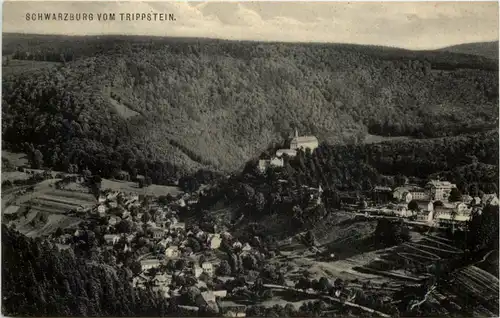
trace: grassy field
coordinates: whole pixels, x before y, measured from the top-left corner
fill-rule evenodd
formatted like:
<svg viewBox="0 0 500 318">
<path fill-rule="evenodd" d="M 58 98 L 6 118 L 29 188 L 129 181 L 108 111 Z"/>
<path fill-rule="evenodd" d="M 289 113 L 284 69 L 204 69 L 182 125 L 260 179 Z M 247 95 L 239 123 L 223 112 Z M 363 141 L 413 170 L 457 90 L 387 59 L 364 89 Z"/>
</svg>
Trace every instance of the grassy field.
<svg viewBox="0 0 500 318">
<path fill-rule="evenodd" d="M 28 164 L 28 160 L 25 153 L 14 153 L 9 151 L 3 150 L 2 151 L 2 158 L 4 158 L 10 162 L 12 164 L 16 166 L 24 166 Z"/>
<path fill-rule="evenodd" d="M 12 182 L 16 180 L 25 180 L 29 179 L 30 175 L 24 172 L 14 171 L 8 171 L 6 172 L 2 171 L 1 176 L 1 180 L 2 182 L 7 181 L 7 180 Z"/>
<path fill-rule="evenodd" d="M 137 115 L 141 115 L 139 113 L 129 108 L 128 107 L 112 98 L 109 99 L 111 105 L 113 106 L 120 116 L 121 116 L 126 119 L 129 118 L 133 117 Z"/>
<path fill-rule="evenodd" d="M 174 196 L 182 192 L 178 187 L 158 185 L 152 185 L 143 188 L 139 188 L 137 182 L 118 181 L 106 179 L 102 179 L 101 186 L 102 190 L 108 190 L 121 191 L 127 193 L 132 193 L 141 195 L 160 196 L 170 194 Z"/>
<path fill-rule="evenodd" d="M 412 139 L 412 137 L 406 136 L 397 136 L 393 137 L 381 136 L 377 135 L 367 134 L 364 139 L 363 143 L 367 144 L 384 142 L 387 141 L 399 141 L 403 140 Z"/>
<path fill-rule="evenodd" d="M 4 75 L 17 74 L 28 73 L 40 69 L 56 67 L 62 65 L 62 63 L 58 62 L 37 61 L 23 60 L 9 60 L 6 64 L 4 61 L 2 68 L 2 72 Z"/>
</svg>

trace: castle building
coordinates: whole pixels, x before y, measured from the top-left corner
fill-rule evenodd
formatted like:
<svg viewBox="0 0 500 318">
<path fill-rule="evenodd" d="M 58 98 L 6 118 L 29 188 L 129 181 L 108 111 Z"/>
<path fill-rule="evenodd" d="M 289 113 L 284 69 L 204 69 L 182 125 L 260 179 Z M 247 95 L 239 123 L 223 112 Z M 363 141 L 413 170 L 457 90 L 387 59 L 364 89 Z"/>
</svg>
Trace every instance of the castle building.
<svg viewBox="0 0 500 318">
<path fill-rule="evenodd" d="M 290 149 L 297 150 L 297 149 L 301 149 L 305 150 L 309 148 L 312 152 L 314 149 L 318 148 L 319 144 L 318 139 L 314 136 L 299 136 L 297 130 L 295 130 L 295 135 L 293 139 L 291 140 L 290 145 Z"/>
</svg>

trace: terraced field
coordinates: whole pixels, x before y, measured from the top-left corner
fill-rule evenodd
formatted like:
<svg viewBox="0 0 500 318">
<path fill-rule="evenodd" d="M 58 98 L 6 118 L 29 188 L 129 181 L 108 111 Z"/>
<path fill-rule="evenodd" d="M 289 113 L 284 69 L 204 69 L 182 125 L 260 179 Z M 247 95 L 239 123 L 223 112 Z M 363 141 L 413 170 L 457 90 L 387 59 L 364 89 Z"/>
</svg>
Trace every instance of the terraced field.
<svg viewBox="0 0 500 318">
<path fill-rule="evenodd" d="M 14 224 L 17 230 L 28 236 L 44 236 L 52 233 L 60 227 L 62 229 L 75 226 L 82 221 L 82 219 L 66 215 L 66 212 L 80 208 L 90 208 L 96 204 L 96 200 L 91 194 L 72 191 L 59 190 L 54 188 L 53 185 L 56 179 L 53 180 L 47 180 L 36 185 L 34 191 L 15 198 L 9 201 L 9 205 L 16 205 L 20 207 L 16 218 L 10 221 L 10 224 Z"/>
<path fill-rule="evenodd" d="M 449 307 L 448 302 L 452 302 L 453 307 L 459 307 L 460 310 L 471 312 L 474 316 L 489 317 L 497 317 L 500 309 L 499 302 L 499 278 L 475 266 L 469 266 L 453 273 L 453 279 L 445 284 L 440 284 L 434 296 L 436 298 L 445 298 L 449 301 L 445 302 L 441 301 L 442 305 L 444 302 L 445 308 Z"/>
</svg>

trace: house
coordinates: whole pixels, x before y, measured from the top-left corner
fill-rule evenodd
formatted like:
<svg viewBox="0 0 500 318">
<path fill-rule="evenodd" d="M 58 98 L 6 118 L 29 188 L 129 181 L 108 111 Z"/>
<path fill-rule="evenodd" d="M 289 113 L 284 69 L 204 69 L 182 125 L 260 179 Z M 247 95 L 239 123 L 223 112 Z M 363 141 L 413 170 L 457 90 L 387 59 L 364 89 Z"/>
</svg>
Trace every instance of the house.
<svg viewBox="0 0 500 318">
<path fill-rule="evenodd" d="M 407 203 L 407 204 L 412 201 L 413 197 L 411 193 L 407 191 L 406 191 L 402 194 L 401 199 L 401 201 Z"/>
<path fill-rule="evenodd" d="M 179 205 L 181 207 L 185 207 L 186 205 L 185 200 L 181 198 L 182 199 L 180 199 L 176 202 L 178 206 Z"/>
<path fill-rule="evenodd" d="M 149 281 L 148 280 L 148 278 L 141 273 L 140 275 L 133 277 L 132 282 L 132 286 L 134 287 L 145 288 L 145 282 Z"/>
<path fill-rule="evenodd" d="M 129 234 L 125 236 L 127 242 L 129 243 L 133 241 L 136 236 L 136 233 L 131 233 L 133 234 Z"/>
<path fill-rule="evenodd" d="M 462 195 L 461 197 L 461 201 L 467 204 L 469 204 L 473 201 L 473 197 L 469 195 Z"/>
<path fill-rule="evenodd" d="M 97 213 L 102 216 L 104 216 L 106 212 L 107 209 L 105 205 L 104 204 L 100 204 L 97 208 Z"/>
<path fill-rule="evenodd" d="M 157 243 L 159 245 L 165 247 L 163 248 L 167 248 L 168 245 L 172 242 L 172 238 L 169 236 L 165 238 L 164 238 Z"/>
<path fill-rule="evenodd" d="M 156 239 L 162 239 L 165 235 L 165 231 L 164 229 L 155 227 L 155 228 L 150 229 L 152 230 L 153 238 Z"/>
<path fill-rule="evenodd" d="M 400 217 L 409 217 L 413 215 L 413 212 L 408 210 L 406 206 L 401 204 L 394 207 L 395 214 Z"/>
<path fill-rule="evenodd" d="M 180 256 L 180 252 L 178 247 L 176 246 L 171 246 L 165 249 L 165 257 L 168 258 L 176 258 Z"/>
<path fill-rule="evenodd" d="M 297 130 L 295 130 L 295 135 L 292 139 L 290 143 L 290 149 L 294 150 L 303 149 L 303 150 L 310 149 L 312 153 L 319 145 L 318 139 L 314 136 L 299 136 Z"/>
<path fill-rule="evenodd" d="M 196 278 L 201 277 L 199 276 L 203 273 L 203 269 L 200 266 L 196 265 L 193 268 L 193 274 Z"/>
<path fill-rule="evenodd" d="M 238 304 L 232 301 L 221 301 L 219 307 L 224 317 L 245 317 L 246 315 L 246 305 Z"/>
<path fill-rule="evenodd" d="M 232 234 L 226 231 L 225 231 L 221 233 L 221 236 L 223 239 L 230 240 L 232 239 Z"/>
<path fill-rule="evenodd" d="M 208 306 L 214 313 L 218 313 L 219 309 L 216 302 L 216 298 L 212 291 L 206 291 L 204 292 L 203 292 L 198 296 L 196 300 L 196 304 L 201 307 Z"/>
<path fill-rule="evenodd" d="M 131 213 L 129 211 L 125 210 L 126 211 L 123 211 L 122 215 L 122 219 L 126 219 L 130 217 L 131 217 Z"/>
<path fill-rule="evenodd" d="M 107 244 L 113 244 L 113 245 L 120 241 L 120 235 L 118 234 L 105 234 L 104 236 L 104 240 L 105 240 Z"/>
<path fill-rule="evenodd" d="M 481 203 L 483 206 L 488 205 L 498 206 L 499 205 L 499 201 L 497 195 L 493 193 L 491 194 L 484 194 L 482 198 L 481 199 Z"/>
<path fill-rule="evenodd" d="M 114 216 L 110 216 L 110 218 L 108 220 L 108 224 L 112 226 L 116 225 L 119 221 L 118 217 Z"/>
<path fill-rule="evenodd" d="M 133 250 L 128 246 L 130 245 L 126 244 L 125 244 L 123 249 L 123 253 L 125 253 Z"/>
<path fill-rule="evenodd" d="M 434 205 L 432 201 L 424 200 L 415 200 L 416 204 L 417 202 L 418 207 L 421 212 L 430 212 L 434 210 Z"/>
<path fill-rule="evenodd" d="M 242 248 L 243 253 L 244 252 L 248 252 L 252 250 L 252 248 L 249 243 L 245 243 Z"/>
<path fill-rule="evenodd" d="M 432 200 L 436 200 L 447 201 L 453 188 L 456 188 L 456 185 L 451 183 L 447 181 L 433 180 L 432 180 L 427 183 L 426 188 Z"/>
<path fill-rule="evenodd" d="M 209 276 L 212 276 L 213 274 L 213 266 L 212 264 L 208 262 L 204 262 L 201 267 L 204 273 L 205 273 Z"/>
<path fill-rule="evenodd" d="M 105 197 L 107 196 L 99 195 L 98 199 L 98 203 L 102 203 L 101 204 L 106 202 L 107 198 Z"/>
<path fill-rule="evenodd" d="M 418 188 L 417 188 L 413 188 L 409 190 L 410 195 L 411 193 L 412 199 L 413 200 L 429 200 L 429 194 L 424 191 L 426 190 Z"/>
<path fill-rule="evenodd" d="M 481 197 L 480 199 L 477 195 L 476 197 L 473 197 L 473 199 L 471 203 L 471 205 L 475 205 L 476 206 L 481 204 Z"/>
<path fill-rule="evenodd" d="M 466 214 L 470 214 L 470 210 L 469 210 L 467 205 L 463 202 L 455 202 L 453 206 L 454 211 L 459 214 L 463 215 Z"/>
<path fill-rule="evenodd" d="M 141 260 L 140 262 L 142 271 L 145 271 L 154 268 L 159 267 L 161 264 L 160 260 L 156 259 L 148 259 L 144 260 Z"/>
<path fill-rule="evenodd" d="M 158 286 L 165 285 L 170 285 L 170 284 L 172 281 L 172 275 L 168 275 L 168 274 L 162 273 L 163 274 L 158 274 L 153 278 L 154 284 Z"/>
<path fill-rule="evenodd" d="M 266 159 L 259 160 L 258 167 L 261 172 L 265 172 L 269 167 L 283 167 L 284 165 L 284 161 L 282 157 L 278 158 L 279 157 L 274 157 L 269 160 L 264 160 Z"/>
<path fill-rule="evenodd" d="M 108 203 L 110 208 L 116 208 L 118 207 L 118 203 L 114 201 L 112 201 Z"/>
<path fill-rule="evenodd" d="M 281 158 L 279 157 L 283 157 L 283 155 L 286 155 L 290 157 L 295 157 L 297 153 L 297 151 L 293 149 L 280 149 L 276 151 L 276 157 Z"/>
<path fill-rule="evenodd" d="M 399 201 L 403 201 L 403 194 L 408 192 L 408 191 L 407 187 L 398 187 L 394 189 L 393 194 L 393 198 Z"/>
<path fill-rule="evenodd" d="M 232 247 L 235 249 L 241 249 L 243 245 L 242 244 L 241 242 L 237 241 L 233 243 Z"/>
<path fill-rule="evenodd" d="M 196 232 L 195 237 L 198 239 L 202 239 L 204 238 L 206 234 L 201 230 L 200 230 Z"/>
<path fill-rule="evenodd" d="M 371 199 L 377 202 L 386 202 L 391 200 L 393 196 L 392 194 L 392 190 L 390 187 L 380 186 L 375 186 L 371 192 Z"/>
<path fill-rule="evenodd" d="M 168 285 L 161 285 L 157 286 L 153 286 L 152 288 L 152 291 L 154 292 L 161 293 L 159 294 L 165 298 L 170 298 L 170 289 Z"/>
<path fill-rule="evenodd" d="M 227 290 L 215 290 L 211 292 L 213 293 L 215 297 L 224 298 L 227 296 Z"/>
<path fill-rule="evenodd" d="M 220 247 L 222 240 L 220 236 L 220 234 L 210 234 L 208 238 L 208 243 L 211 249 L 217 249 Z"/>
<path fill-rule="evenodd" d="M 185 228 L 185 223 L 183 222 L 179 222 L 175 224 L 171 224 L 170 227 L 170 229 L 180 229 L 184 230 Z"/>
<path fill-rule="evenodd" d="M 469 221 L 471 216 L 469 215 L 455 215 L 448 213 L 441 213 L 434 219 L 441 224 L 451 224 L 455 223 L 456 224 L 464 224 L 468 221 Z"/>
</svg>

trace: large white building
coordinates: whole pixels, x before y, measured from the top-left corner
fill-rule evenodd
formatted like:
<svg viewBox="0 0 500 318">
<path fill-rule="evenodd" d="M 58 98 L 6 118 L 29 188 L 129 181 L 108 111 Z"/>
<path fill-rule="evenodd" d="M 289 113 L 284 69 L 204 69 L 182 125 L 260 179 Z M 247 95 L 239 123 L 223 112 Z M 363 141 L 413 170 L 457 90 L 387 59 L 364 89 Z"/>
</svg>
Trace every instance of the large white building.
<svg viewBox="0 0 500 318">
<path fill-rule="evenodd" d="M 427 183 L 426 188 L 430 196 L 430 199 L 435 200 L 447 201 L 453 188 L 456 188 L 456 185 L 451 183 L 447 181 L 432 180 Z"/>
<path fill-rule="evenodd" d="M 318 139 L 314 136 L 299 136 L 297 130 L 295 130 L 295 135 L 292 139 L 290 143 L 290 149 L 295 150 L 300 149 L 307 150 L 305 149 L 310 149 L 312 153 L 319 145 Z"/>
</svg>

